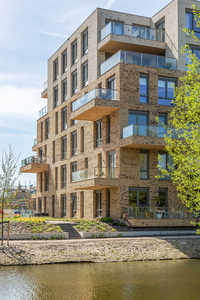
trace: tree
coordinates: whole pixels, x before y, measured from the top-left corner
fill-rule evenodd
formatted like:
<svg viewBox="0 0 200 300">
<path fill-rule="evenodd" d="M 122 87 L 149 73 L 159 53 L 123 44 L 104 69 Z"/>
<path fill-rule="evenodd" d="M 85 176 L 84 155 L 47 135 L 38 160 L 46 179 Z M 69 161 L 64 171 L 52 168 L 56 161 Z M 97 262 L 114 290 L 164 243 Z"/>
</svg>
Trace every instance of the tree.
<svg viewBox="0 0 200 300">
<path fill-rule="evenodd" d="M 181 52 L 186 54 L 188 59 L 189 64 L 187 66 L 187 75 L 181 79 L 181 86 L 175 88 L 174 108 L 170 115 L 170 123 L 174 129 L 167 129 L 167 133 L 165 136 L 166 146 L 166 150 L 172 158 L 173 166 L 168 166 L 168 171 L 163 169 L 161 171 L 162 175 L 170 173 L 171 179 L 177 190 L 178 196 L 191 212 L 200 212 L 200 70 L 200 60 L 194 55 L 187 44 Z M 193 8 L 193 12 L 196 21 L 196 25 L 200 28 L 200 13 L 194 5 Z M 192 30 L 184 29 L 185 33 L 198 41 L 198 39 Z"/>
<path fill-rule="evenodd" d="M 11 145 L 9 145 L 9 150 L 7 154 L 6 150 L 2 151 L 2 161 L 1 166 L 2 172 L 0 175 L 0 196 L 1 210 L 2 232 L 2 238 L 1 245 L 3 245 L 3 224 L 4 212 L 5 208 L 9 206 L 11 204 L 12 200 L 11 190 L 14 185 L 15 181 L 17 180 L 16 173 L 18 167 L 17 163 L 19 158 L 19 155 L 17 158 L 14 151 L 11 147 Z"/>
</svg>

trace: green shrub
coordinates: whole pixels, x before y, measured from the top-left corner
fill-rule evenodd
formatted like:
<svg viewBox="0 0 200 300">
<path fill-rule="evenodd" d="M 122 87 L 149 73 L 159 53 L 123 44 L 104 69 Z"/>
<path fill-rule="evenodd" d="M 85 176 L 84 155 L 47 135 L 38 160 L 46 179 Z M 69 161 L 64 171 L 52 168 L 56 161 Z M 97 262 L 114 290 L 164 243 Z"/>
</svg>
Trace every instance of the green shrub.
<svg viewBox="0 0 200 300">
<path fill-rule="evenodd" d="M 92 233 L 91 238 L 97 238 L 97 236 L 93 234 Z"/>
<path fill-rule="evenodd" d="M 125 224 L 124 223 L 120 223 L 120 222 L 116 225 L 121 226 L 125 226 Z"/>
<path fill-rule="evenodd" d="M 106 236 L 104 234 L 100 234 L 99 236 L 100 238 L 104 238 Z"/>
<path fill-rule="evenodd" d="M 118 237 L 122 237 L 124 235 L 122 233 L 118 233 L 117 235 Z"/>
<path fill-rule="evenodd" d="M 30 239 L 34 240 L 38 240 L 40 238 L 37 236 L 32 236 L 32 238 Z"/>
<path fill-rule="evenodd" d="M 113 223 L 113 218 L 109 217 L 103 217 L 99 220 L 102 222 L 107 223 Z"/>
</svg>

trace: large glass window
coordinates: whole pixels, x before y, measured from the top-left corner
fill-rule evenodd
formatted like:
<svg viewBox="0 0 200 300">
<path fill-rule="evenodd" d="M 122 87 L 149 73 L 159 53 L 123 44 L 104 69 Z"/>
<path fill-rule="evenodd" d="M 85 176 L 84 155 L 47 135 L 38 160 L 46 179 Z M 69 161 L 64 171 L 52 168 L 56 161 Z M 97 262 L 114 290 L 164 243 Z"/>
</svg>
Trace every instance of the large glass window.
<svg viewBox="0 0 200 300">
<path fill-rule="evenodd" d="M 145 75 L 141 74 L 140 77 L 140 103 L 148 103 L 148 75 Z"/>
<path fill-rule="evenodd" d="M 63 194 L 62 197 L 62 217 L 66 217 L 66 194 Z"/>
<path fill-rule="evenodd" d="M 65 137 L 62 137 L 62 159 L 68 158 L 67 157 L 67 136 L 63 136 Z"/>
<path fill-rule="evenodd" d="M 194 30 L 195 35 L 199 38 L 200 38 L 200 28 L 198 27 L 197 26 L 197 25 L 194 14 L 193 15 L 192 11 L 188 11 L 190 10 L 186 11 L 185 16 L 185 27 L 191 30 Z"/>
<path fill-rule="evenodd" d="M 144 150 L 140 150 L 140 179 L 148 179 L 149 177 L 149 152 Z"/>
<path fill-rule="evenodd" d="M 67 70 L 67 50 L 63 52 L 62 57 L 63 71 L 64 74 Z"/>
<path fill-rule="evenodd" d="M 108 79 L 107 84 L 107 88 L 110 89 L 115 89 L 115 76 L 112 76 L 112 77 Z"/>
<path fill-rule="evenodd" d="M 81 152 L 84 152 L 84 127 L 81 127 Z"/>
<path fill-rule="evenodd" d="M 65 102 L 63 101 L 67 100 L 67 79 L 65 79 L 62 83 L 62 101 Z"/>
<path fill-rule="evenodd" d="M 72 203 L 72 217 L 76 217 L 77 213 L 77 194 L 76 193 L 72 193 L 71 195 Z"/>
<path fill-rule="evenodd" d="M 54 89 L 54 108 L 58 106 L 58 87 L 57 85 Z"/>
<path fill-rule="evenodd" d="M 110 117 L 108 114 L 107 121 L 107 143 L 110 143 Z"/>
<path fill-rule="evenodd" d="M 77 93 L 77 70 L 73 72 L 72 75 L 72 94 L 73 96 L 76 92 Z"/>
<path fill-rule="evenodd" d="M 58 134 L 58 112 L 56 112 L 55 115 L 55 134 Z"/>
<path fill-rule="evenodd" d="M 42 212 L 42 198 L 41 196 L 38 200 L 38 212 Z"/>
<path fill-rule="evenodd" d="M 52 199 L 52 217 L 55 217 L 55 197 L 53 194 Z"/>
<path fill-rule="evenodd" d="M 87 30 L 83 33 L 82 37 L 83 43 L 83 55 L 87 54 L 88 52 L 88 30 Z"/>
<path fill-rule="evenodd" d="M 167 193 L 167 188 L 159 188 L 159 199 L 158 203 L 157 203 L 159 207 L 166 207 L 168 206 Z"/>
<path fill-rule="evenodd" d="M 45 124 L 46 134 L 46 138 L 47 140 L 50 136 L 49 131 L 49 119 L 50 118 L 46 119 Z"/>
<path fill-rule="evenodd" d="M 83 75 L 83 87 L 88 85 L 88 62 L 85 62 L 83 65 L 82 69 Z"/>
<path fill-rule="evenodd" d="M 49 171 L 45 171 L 45 191 L 48 191 L 49 189 Z"/>
<path fill-rule="evenodd" d="M 148 126 L 148 112 L 144 112 L 134 111 L 129 110 L 129 125 L 134 125 L 133 132 L 134 135 L 145 136 L 147 136 L 148 129 L 147 124 Z"/>
<path fill-rule="evenodd" d="M 66 107 L 62 109 L 62 130 L 68 129 L 67 128 L 67 107 Z"/>
<path fill-rule="evenodd" d="M 84 216 L 84 192 L 81 192 L 81 201 L 82 215 L 82 219 Z"/>
<path fill-rule="evenodd" d="M 108 178 L 115 178 L 116 172 L 116 154 L 115 150 L 113 151 L 109 151 L 108 154 L 108 175 L 107 173 Z"/>
<path fill-rule="evenodd" d="M 54 81 L 58 79 L 58 60 L 57 58 L 54 62 Z"/>
<path fill-rule="evenodd" d="M 156 35 L 156 40 L 159 41 L 163 41 L 164 43 L 165 39 L 165 19 L 163 19 L 159 21 L 156 25 L 156 30 L 157 28 Z"/>
<path fill-rule="evenodd" d="M 176 79 L 166 78 L 159 78 L 158 81 L 158 104 L 161 105 L 169 106 L 172 105 L 172 100 L 174 97 L 174 88 L 176 85 Z"/>
<path fill-rule="evenodd" d="M 171 168 L 175 167 L 174 166 L 172 158 L 169 154 L 164 151 L 159 151 L 158 168 L 159 176 L 160 176 L 162 177 L 158 179 L 168 179 L 168 180 L 170 179 L 170 175 L 162 175 L 161 169 L 167 170 L 170 173 Z"/>
<path fill-rule="evenodd" d="M 191 51 L 191 53 L 196 55 L 196 56 L 200 61 L 200 47 L 196 47 L 190 46 L 190 50 L 187 52 Z M 187 69 L 187 65 L 190 63 L 188 53 L 186 53 L 186 71 Z"/>
<path fill-rule="evenodd" d="M 77 39 L 74 43 L 73 41 L 72 48 L 72 65 L 76 63 L 77 63 Z"/>
<path fill-rule="evenodd" d="M 73 162 L 71 165 L 71 167 L 72 173 L 77 171 L 77 162 Z"/>
<path fill-rule="evenodd" d="M 163 127 L 167 125 L 167 114 L 165 113 L 159 113 L 158 116 L 159 120 L 158 125 L 158 137 L 164 137 L 164 134 L 166 134 L 166 129 Z"/>
<path fill-rule="evenodd" d="M 149 206 L 149 200 L 148 189 L 138 188 L 129 188 L 129 207 L 145 207 Z"/>
<path fill-rule="evenodd" d="M 72 156 L 75 155 L 77 155 L 77 131 L 73 131 L 75 132 L 72 132 Z"/>
<path fill-rule="evenodd" d="M 102 120 L 98 120 L 100 121 L 96 121 L 95 126 L 95 146 L 98 147 L 102 146 Z"/>
<path fill-rule="evenodd" d="M 62 180 L 61 178 L 62 184 L 62 188 L 66 188 L 66 165 L 62 165 L 64 166 L 61 166 L 61 174 L 62 178 L 61 176 Z"/>
<path fill-rule="evenodd" d="M 95 202 L 96 210 L 96 217 L 101 217 L 102 215 L 102 192 L 100 191 L 96 191 L 95 201 L 96 203 Z"/>
</svg>

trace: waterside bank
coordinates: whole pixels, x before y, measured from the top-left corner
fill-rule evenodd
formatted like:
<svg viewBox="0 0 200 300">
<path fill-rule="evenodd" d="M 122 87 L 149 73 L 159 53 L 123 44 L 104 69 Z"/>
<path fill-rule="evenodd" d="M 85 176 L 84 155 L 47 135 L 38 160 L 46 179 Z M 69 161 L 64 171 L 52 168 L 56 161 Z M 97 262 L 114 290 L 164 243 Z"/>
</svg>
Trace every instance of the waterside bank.
<svg viewBox="0 0 200 300">
<path fill-rule="evenodd" d="M 196 236 L 180 237 L 168 237 L 152 238 L 148 237 L 134 238 L 122 238 L 100 239 L 74 240 L 38 241 L 11 241 L 9 247 L 4 244 L 4 246 L 0 246 L 0 265 L 6 266 L 17 265 L 25 265 L 61 263 L 82 262 L 120 262 L 133 261 L 181 259 L 200 259 L 200 237 Z"/>
</svg>

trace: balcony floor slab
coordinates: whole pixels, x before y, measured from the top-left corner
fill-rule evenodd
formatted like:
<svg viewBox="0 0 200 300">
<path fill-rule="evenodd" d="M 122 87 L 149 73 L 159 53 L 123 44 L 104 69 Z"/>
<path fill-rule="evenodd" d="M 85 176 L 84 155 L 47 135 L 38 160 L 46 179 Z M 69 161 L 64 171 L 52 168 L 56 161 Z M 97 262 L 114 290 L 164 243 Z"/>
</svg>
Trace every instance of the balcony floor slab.
<svg viewBox="0 0 200 300">
<path fill-rule="evenodd" d="M 23 173 L 37 173 L 49 170 L 49 164 L 42 163 L 40 164 L 36 163 L 33 163 L 29 164 L 25 166 L 20 168 L 20 172 Z"/>
<path fill-rule="evenodd" d="M 88 179 L 72 183 L 72 185 L 73 189 L 80 190 L 96 190 L 104 188 L 119 187 L 119 179 L 117 178 L 90 178 L 92 179 Z"/>
<path fill-rule="evenodd" d="M 125 138 L 120 141 L 120 147 L 126 147 L 140 149 L 153 149 L 164 150 L 166 145 L 164 138 L 153 137 L 143 136 L 132 136 Z"/>
</svg>

